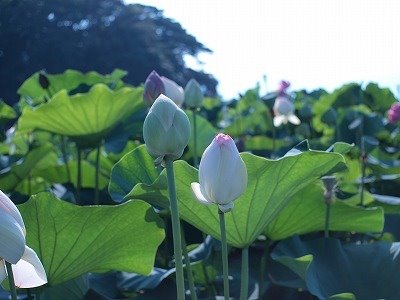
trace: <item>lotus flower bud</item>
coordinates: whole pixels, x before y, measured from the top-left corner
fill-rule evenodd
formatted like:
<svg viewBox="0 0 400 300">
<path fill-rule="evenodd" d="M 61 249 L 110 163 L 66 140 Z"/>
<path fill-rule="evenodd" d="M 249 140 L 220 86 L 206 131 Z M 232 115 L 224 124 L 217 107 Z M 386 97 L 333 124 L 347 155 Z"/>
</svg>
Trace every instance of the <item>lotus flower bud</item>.
<svg viewBox="0 0 400 300">
<path fill-rule="evenodd" d="M 196 182 L 191 184 L 192 191 L 197 199 L 202 203 L 208 205 L 213 203 L 218 205 L 219 209 L 223 212 L 230 211 L 233 207 L 233 201 L 243 194 L 247 186 L 247 172 L 245 164 L 240 156 L 233 139 L 228 135 L 222 134 L 218 134 L 204 152 L 199 165 L 199 183 Z"/>
<path fill-rule="evenodd" d="M 144 89 L 143 98 L 145 102 L 148 106 L 151 106 L 160 94 L 164 93 L 164 86 L 161 78 L 157 72 L 156 71 L 152 71 L 147 78 L 144 85 Z"/>
<path fill-rule="evenodd" d="M 300 124 L 300 120 L 298 118 L 294 113 L 295 108 L 293 103 L 285 96 L 278 96 L 275 101 L 273 108 L 274 114 L 275 114 L 273 122 L 275 127 L 279 127 L 282 123 L 286 125 L 288 121 L 293 124 L 298 125 Z"/>
<path fill-rule="evenodd" d="M 321 178 L 324 186 L 324 198 L 326 203 L 329 204 L 333 203 L 334 199 L 334 195 L 337 187 L 337 183 L 336 178 L 335 176 L 325 176 Z"/>
<path fill-rule="evenodd" d="M 388 119 L 389 123 L 395 124 L 396 123 L 400 120 L 400 103 L 393 103 L 391 107 L 388 112 Z"/>
<path fill-rule="evenodd" d="M 281 81 L 280 82 L 278 90 L 279 94 L 280 95 L 284 95 L 286 94 L 286 90 L 289 88 L 290 84 L 290 82 L 283 80 Z"/>
<path fill-rule="evenodd" d="M 39 73 L 39 77 L 38 79 L 40 86 L 44 89 L 48 89 L 50 84 L 50 83 L 47 77 L 45 72 L 44 71 L 40 71 Z"/>
<path fill-rule="evenodd" d="M 164 86 L 164 92 L 163 94 L 170 98 L 174 103 L 180 107 L 183 103 L 184 99 L 184 92 L 183 88 L 173 81 L 167 78 L 162 76 L 161 78 Z"/>
<path fill-rule="evenodd" d="M 181 157 L 185 148 L 188 143 L 190 135 L 190 125 L 189 120 L 185 112 L 178 107 L 173 101 L 164 95 L 160 95 L 156 100 L 150 109 L 148 114 L 145 119 L 143 126 L 143 137 L 148 151 L 151 156 L 155 158 L 157 164 L 162 162 L 165 156 L 173 159 L 177 159 Z"/>
<path fill-rule="evenodd" d="M 199 84 L 195 79 L 191 79 L 187 84 L 184 91 L 184 101 L 187 107 L 192 108 L 198 108 L 202 106 L 202 103 L 204 99 L 204 97 Z"/>
</svg>

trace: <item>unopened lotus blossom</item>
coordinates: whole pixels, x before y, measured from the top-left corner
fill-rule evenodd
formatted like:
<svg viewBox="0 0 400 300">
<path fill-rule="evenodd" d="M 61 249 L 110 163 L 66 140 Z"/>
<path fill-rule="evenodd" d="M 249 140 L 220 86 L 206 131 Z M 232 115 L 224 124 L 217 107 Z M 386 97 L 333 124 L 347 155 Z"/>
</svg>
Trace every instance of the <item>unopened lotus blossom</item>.
<svg viewBox="0 0 400 300">
<path fill-rule="evenodd" d="M 400 103 L 398 102 L 393 104 L 392 105 L 388 112 L 388 119 L 389 123 L 395 124 L 396 123 L 400 120 Z"/>
<path fill-rule="evenodd" d="M 152 71 L 147 78 L 144 85 L 144 89 L 143 98 L 147 105 L 151 106 L 158 97 L 163 94 L 172 100 L 176 105 L 181 106 L 184 100 L 184 92 L 183 88 L 173 81 L 164 76 L 160 76 L 156 71 Z"/>
<path fill-rule="evenodd" d="M 215 137 L 210 145 L 205 150 L 201 159 L 199 167 L 199 183 L 195 182 L 190 185 L 197 200 L 206 205 L 217 204 L 219 208 L 222 212 L 230 211 L 233 207 L 233 201 L 240 197 L 244 192 L 247 186 L 247 179 L 248 179 L 246 166 L 240 155 L 232 138 L 228 135 L 220 133 Z"/>
<path fill-rule="evenodd" d="M 290 82 L 283 80 L 281 80 L 278 88 L 278 92 L 280 96 L 286 95 L 286 91 L 289 87 L 290 86 Z"/>
<path fill-rule="evenodd" d="M 157 164 L 162 162 L 165 156 L 173 159 L 177 159 L 182 156 L 184 149 L 188 145 L 191 130 L 189 120 L 185 112 L 181 109 L 170 99 L 164 95 L 160 95 L 151 107 L 145 119 L 143 126 L 143 137 L 148 151 L 151 156 L 155 158 Z"/>
<path fill-rule="evenodd" d="M 286 96 L 278 96 L 275 101 L 273 108 L 274 113 L 275 115 L 273 121 L 275 127 L 277 127 L 281 125 L 282 124 L 286 124 L 289 122 L 293 124 L 298 125 L 300 124 L 300 120 L 294 113 L 295 109 L 294 105 L 290 99 Z"/>
<path fill-rule="evenodd" d="M 7 273 L 5 269 L 5 261 L 11 263 L 13 272 L 15 285 L 20 288 L 31 288 L 40 286 L 47 283 L 47 277 L 43 266 L 35 252 L 30 247 L 26 246 L 25 237 L 26 232 L 23 220 L 17 208 L 11 200 L 0 190 L 0 232 L 1 236 L 0 243 L 0 283 L 7 277 Z"/>
<path fill-rule="evenodd" d="M 185 105 L 189 108 L 197 108 L 201 107 L 203 102 L 204 98 L 201 88 L 198 82 L 194 79 L 190 79 L 190 80 L 187 84 L 184 90 L 184 99 Z"/>
</svg>

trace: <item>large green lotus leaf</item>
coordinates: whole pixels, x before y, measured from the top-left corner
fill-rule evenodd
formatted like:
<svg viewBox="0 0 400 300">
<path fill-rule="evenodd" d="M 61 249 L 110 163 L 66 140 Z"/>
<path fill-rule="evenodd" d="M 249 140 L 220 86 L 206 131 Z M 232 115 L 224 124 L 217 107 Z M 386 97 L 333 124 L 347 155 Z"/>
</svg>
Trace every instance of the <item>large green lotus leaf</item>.
<svg viewBox="0 0 400 300">
<path fill-rule="evenodd" d="M 305 280 L 308 291 L 320 299 L 326 299 L 333 295 L 344 293 L 353 293 L 356 299 L 400 299 L 400 286 L 396 275 L 400 268 L 400 259 L 398 255 L 400 251 L 400 243 L 391 243 L 377 242 L 370 244 L 348 244 L 342 245 L 339 240 L 331 238 L 303 241 L 297 236 L 279 243 L 271 254 L 273 258 L 288 267 Z M 301 265 L 298 260 L 302 260 Z"/>
<path fill-rule="evenodd" d="M 77 160 L 71 160 L 66 164 L 57 164 L 50 166 L 46 168 L 37 168 L 32 171 L 32 176 L 40 177 L 52 183 L 66 183 L 70 182 L 77 186 Z M 85 160 L 81 161 L 81 175 L 82 173 L 81 182 L 81 187 L 86 188 L 95 188 L 95 174 L 96 170 L 94 165 Z M 99 188 L 102 189 L 107 186 L 109 177 L 105 173 L 100 172 L 99 181 Z M 68 166 L 70 176 L 69 178 L 68 175 L 67 166 Z"/>
<path fill-rule="evenodd" d="M 17 187 L 22 181 L 28 177 L 37 165 L 40 165 L 44 168 L 46 168 L 57 160 L 57 156 L 53 149 L 52 144 L 45 144 L 45 145 L 32 149 L 27 155 L 9 168 L 3 169 L 0 175 L 0 186 L 1 190 L 6 191 L 11 191 Z"/>
<path fill-rule="evenodd" d="M 113 91 L 103 84 L 97 84 L 92 87 L 88 93 L 80 94 L 69 96 L 66 90 L 62 90 L 53 97 L 52 101 L 42 105 L 35 109 L 25 108 L 19 120 L 19 130 L 25 131 L 42 130 L 51 132 L 69 137 L 83 147 L 88 146 L 94 146 L 102 140 L 112 128 L 139 109 L 144 105 L 142 99 L 142 88 L 130 88 L 126 87 Z"/>
<path fill-rule="evenodd" d="M 271 240 L 281 240 L 296 234 L 302 234 L 324 230 L 325 226 L 325 215 L 326 207 L 323 195 L 323 187 L 319 184 L 313 183 L 294 195 L 292 200 L 266 228 L 265 233 Z M 379 207 L 366 209 L 348 205 L 340 201 L 337 201 L 331 205 L 330 216 L 329 230 L 334 231 L 375 232 L 382 232 L 384 223 L 384 214 L 383 209 Z"/>
<path fill-rule="evenodd" d="M 148 204 L 141 201 L 132 201 L 116 206 L 78 206 L 58 199 L 50 193 L 40 193 L 31 197 L 29 201 L 19 206 L 20 211 L 24 219 L 27 231 L 27 244 L 34 249 L 43 263 L 50 285 L 56 285 L 67 281 L 88 272 L 103 272 L 114 270 L 139 273 L 146 275 L 150 273 L 153 267 L 156 251 L 165 236 L 162 221 Z"/>
<path fill-rule="evenodd" d="M 262 135 L 257 135 L 255 136 L 250 136 L 246 137 L 245 141 L 246 149 L 251 150 L 266 150 L 270 151 L 274 149 L 274 142 L 275 144 L 275 150 L 279 149 L 283 147 L 288 147 L 294 143 L 294 139 L 287 138 L 283 139 L 277 139 L 273 140 L 272 138 Z"/>
<path fill-rule="evenodd" d="M 325 174 L 345 168 L 344 159 L 340 154 L 315 151 L 308 151 L 299 154 L 282 158 L 278 160 L 270 160 L 247 153 L 241 154 L 248 170 L 248 184 L 247 189 L 243 195 L 235 201 L 235 206 L 232 212 L 226 214 L 228 244 L 241 248 L 247 246 L 253 242 L 290 202 L 294 194 Z M 200 204 L 193 195 L 190 184 L 198 181 L 198 171 L 182 160 L 174 163 L 175 169 L 176 187 L 179 204 L 180 214 L 183 219 L 206 233 L 219 238 L 219 225 L 217 209 L 215 205 L 207 206 Z M 139 184 L 127 195 L 125 199 L 141 199 L 158 206 L 169 207 L 166 184 L 166 175 L 164 171 L 152 185 Z"/>
<path fill-rule="evenodd" d="M 197 114 L 196 118 L 197 138 L 197 156 L 200 157 L 206 148 L 212 141 L 218 132 L 218 130 L 212 126 L 212 124 L 208 122 L 208 120 Z M 191 126 L 191 135 L 189 141 L 189 153 L 191 157 L 193 155 L 194 143 L 194 129 L 193 112 L 188 110 L 185 111 L 189 118 Z"/>
<path fill-rule="evenodd" d="M 154 164 L 154 160 L 148 153 L 145 145 L 141 145 L 128 153 L 117 162 L 112 169 L 109 185 L 109 193 L 114 201 L 118 202 L 122 202 L 124 198 L 134 187 L 138 183 L 152 184 L 157 178 L 159 174 Z"/>
<path fill-rule="evenodd" d="M 118 69 L 114 70 L 110 75 L 102 75 L 93 71 L 85 73 L 75 70 L 67 69 L 64 73 L 58 74 L 46 74 L 49 84 L 49 93 L 45 89 L 43 89 L 39 83 L 39 71 L 30 76 L 20 87 L 17 92 L 25 101 L 31 102 L 31 104 L 36 104 L 44 102 L 45 97 L 49 97 L 49 94 L 54 95 L 64 89 L 69 92 L 77 88 L 81 85 L 91 86 L 98 83 L 103 83 L 108 85 L 114 89 L 120 88 L 124 85 L 120 78 L 124 77 L 127 73 L 125 71 Z"/>
</svg>

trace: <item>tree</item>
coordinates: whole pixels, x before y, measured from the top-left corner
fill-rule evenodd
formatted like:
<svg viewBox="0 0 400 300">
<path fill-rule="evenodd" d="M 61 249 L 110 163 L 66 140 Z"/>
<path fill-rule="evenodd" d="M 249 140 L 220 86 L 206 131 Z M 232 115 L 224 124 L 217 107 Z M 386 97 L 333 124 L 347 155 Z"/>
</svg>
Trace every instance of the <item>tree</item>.
<svg viewBox="0 0 400 300">
<path fill-rule="evenodd" d="M 0 0 L 0 97 L 9 102 L 15 102 L 17 97 L 16 90 L 25 79 L 36 71 L 44 69 L 49 73 L 59 73 L 68 68 L 76 69 L 84 72 L 94 70 L 100 73 L 109 73 L 117 67 L 129 71 L 125 81 L 137 85 L 143 82 L 152 70 L 156 70 L 159 74 L 169 77 L 184 86 L 192 76 L 202 84 L 208 95 L 215 95 L 217 82 L 213 76 L 187 68 L 184 62 L 184 55 L 190 55 L 196 57 L 200 52 L 212 52 L 184 30 L 180 24 L 164 17 L 162 12 L 154 7 L 132 4 L 127 5 L 121 0 Z"/>
</svg>

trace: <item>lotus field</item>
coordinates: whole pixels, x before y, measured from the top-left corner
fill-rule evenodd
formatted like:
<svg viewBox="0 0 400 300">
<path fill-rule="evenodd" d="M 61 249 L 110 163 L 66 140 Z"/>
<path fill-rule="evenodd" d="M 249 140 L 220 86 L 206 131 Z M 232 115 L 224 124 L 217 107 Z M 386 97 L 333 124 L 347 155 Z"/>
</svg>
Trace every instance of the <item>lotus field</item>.
<svg viewBox="0 0 400 300">
<path fill-rule="evenodd" d="M 400 121 L 400 104 L 390 91 L 375 84 L 347 84 L 329 93 L 323 90 L 309 92 L 290 90 L 290 82 L 282 81 L 275 91 L 262 95 L 257 87 L 229 102 L 203 96 L 201 85 L 191 78 L 184 88 L 154 71 L 143 79 L 144 85 L 135 87 L 124 82 L 125 72 L 118 69 L 106 75 L 68 70 L 61 74 L 34 73 L 17 89 L 21 100 L 13 107 L 0 103 L 1 140 L 0 203 L 0 259 L 1 299 L 246 299 L 400 299 Z"/>
</svg>

